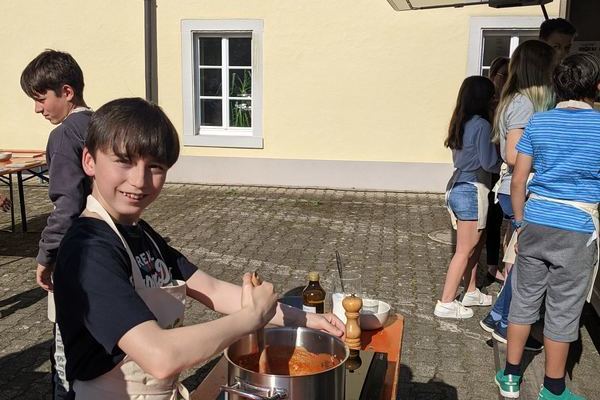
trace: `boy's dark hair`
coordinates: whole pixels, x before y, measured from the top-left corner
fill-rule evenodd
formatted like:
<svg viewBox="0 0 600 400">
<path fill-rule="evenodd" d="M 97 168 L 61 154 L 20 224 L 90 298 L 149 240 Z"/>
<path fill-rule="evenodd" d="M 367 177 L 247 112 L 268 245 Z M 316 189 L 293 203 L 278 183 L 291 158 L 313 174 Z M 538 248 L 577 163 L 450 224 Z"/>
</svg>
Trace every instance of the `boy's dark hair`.
<svg viewBox="0 0 600 400">
<path fill-rule="evenodd" d="M 546 40 L 553 33 L 559 33 L 574 36 L 576 33 L 576 29 L 570 22 L 565 19 L 561 18 L 555 18 L 553 19 L 548 19 L 543 22 L 540 27 L 539 34 L 539 39 Z"/>
<path fill-rule="evenodd" d="M 53 90 L 57 96 L 61 96 L 63 84 L 70 85 L 74 90 L 76 99 L 83 101 L 84 80 L 82 70 L 72 56 L 65 52 L 48 49 L 43 52 L 36 57 L 26 66 L 21 75 L 20 83 L 23 90 L 29 97 L 34 98 L 40 94 L 44 94 L 47 90 Z"/>
<path fill-rule="evenodd" d="M 478 115 L 490 122 L 491 102 L 494 96 L 495 88 L 491 80 L 485 77 L 479 76 L 472 76 L 465 79 L 460 87 L 455 108 L 451 120 L 447 137 L 444 142 L 445 147 L 452 149 L 462 149 L 463 143 L 464 126 L 467 121 L 474 116 Z"/>
<path fill-rule="evenodd" d="M 180 147 L 177 131 L 169 119 L 160 107 L 140 98 L 124 98 L 111 101 L 102 106 L 92 115 L 85 146 L 94 158 L 98 150 L 105 152 L 112 150 L 117 156 L 128 159 L 149 158 L 170 168 L 178 159 Z"/>
<path fill-rule="evenodd" d="M 587 53 L 576 53 L 565 58 L 561 62 L 555 69 L 553 75 L 553 82 L 555 91 L 558 97 L 562 100 L 572 100 L 595 99 L 598 91 L 598 85 L 600 82 L 600 61 L 594 55 Z"/>
</svg>

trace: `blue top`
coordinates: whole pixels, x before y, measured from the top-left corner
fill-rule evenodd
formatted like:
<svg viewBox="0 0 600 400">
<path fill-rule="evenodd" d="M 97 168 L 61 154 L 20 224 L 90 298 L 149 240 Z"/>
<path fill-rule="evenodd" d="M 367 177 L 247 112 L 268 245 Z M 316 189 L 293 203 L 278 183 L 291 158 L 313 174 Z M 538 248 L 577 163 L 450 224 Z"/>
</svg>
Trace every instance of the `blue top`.
<svg viewBox="0 0 600 400">
<path fill-rule="evenodd" d="M 497 172 L 500 165 L 500 161 L 495 146 L 491 141 L 491 126 L 489 122 L 480 116 L 476 115 L 469 119 L 464 125 L 463 140 L 463 146 L 461 150 L 452 150 L 454 166 L 460 173 L 456 182 L 479 182 L 490 186 L 490 172 Z"/>
<path fill-rule="evenodd" d="M 533 167 L 535 174 L 528 187 L 531 192 L 546 197 L 590 203 L 600 203 L 600 113 L 591 109 L 558 108 L 546 112 L 534 114 L 516 148 L 519 152 L 533 157 Z M 538 199 L 531 199 L 526 202 L 524 213 L 524 220 L 534 223 L 572 231 L 590 233 L 594 231 L 594 226 L 590 215 L 571 206 Z"/>
</svg>

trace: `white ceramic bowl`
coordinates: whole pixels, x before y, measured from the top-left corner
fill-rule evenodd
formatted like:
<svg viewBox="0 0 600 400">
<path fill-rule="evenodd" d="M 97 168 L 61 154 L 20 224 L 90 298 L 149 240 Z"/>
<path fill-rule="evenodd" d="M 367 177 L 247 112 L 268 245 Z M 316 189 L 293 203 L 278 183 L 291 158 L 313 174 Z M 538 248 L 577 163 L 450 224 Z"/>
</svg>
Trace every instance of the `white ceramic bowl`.
<svg viewBox="0 0 600 400">
<path fill-rule="evenodd" d="M 373 330 L 378 329 L 383 327 L 389 316 L 390 311 L 391 307 L 388 303 L 378 300 L 378 305 L 376 313 L 366 312 L 362 309 L 359 318 L 359 323 L 362 330 Z"/>
<path fill-rule="evenodd" d="M 12 158 L 12 153 L 10 152 L 0 152 L 0 161 L 6 161 Z"/>
</svg>

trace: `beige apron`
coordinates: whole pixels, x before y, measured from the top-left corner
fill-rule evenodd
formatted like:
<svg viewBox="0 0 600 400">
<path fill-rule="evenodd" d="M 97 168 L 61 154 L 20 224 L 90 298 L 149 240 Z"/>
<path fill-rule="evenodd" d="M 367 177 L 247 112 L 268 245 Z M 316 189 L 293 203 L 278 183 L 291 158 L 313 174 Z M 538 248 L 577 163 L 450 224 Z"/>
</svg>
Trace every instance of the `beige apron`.
<svg viewBox="0 0 600 400">
<path fill-rule="evenodd" d="M 487 217 L 489 200 L 488 199 L 489 189 L 485 184 L 478 182 L 466 182 L 473 185 L 477 188 L 478 210 L 477 229 L 480 230 L 485 229 Z M 457 230 L 457 220 L 456 216 L 449 206 L 449 196 L 452 189 L 457 182 L 456 181 L 461 171 L 456 168 L 447 186 L 445 196 L 445 203 L 451 219 L 453 229 Z"/>
<path fill-rule="evenodd" d="M 142 370 L 142 368 L 126 355 L 124 359 L 110 371 L 101 376 L 89 381 L 75 381 L 73 386 L 77 399 L 92 400 L 164 400 L 189 399 L 189 393 L 178 381 L 178 375 L 163 379 L 157 379 Z M 135 290 L 155 316 L 161 328 L 166 329 L 182 325 L 185 308 L 186 286 L 184 281 L 175 281 L 175 286 L 155 287 L 146 287 L 142 276 L 131 250 L 108 213 L 91 194 L 87 199 L 86 211 L 98 214 L 113 230 L 120 238 L 129 256 L 131 264 L 133 281 Z M 150 235 L 147 236 L 160 254 L 160 250 Z"/>
<path fill-rule="evenodd" d="M 595 263 L 589 290 L 586 300 L 590 303 L 593 290 L 594 283 L 597 275 L 600 258 L 600 242 L 599 238 L 600 232 L 600 227 L 598 207 L 599 203 L 587 203 L 575 201 L 551 198 L 533 193 L 531 193 L 530 198 L 533 199 L 538 199 L 552 202 L 564 204 L 574 207 L 590 215 L 592 219 L 595 229 L 590 238 L 587 244 L 589 247 L 595 239 L 597 250 L 597 258 Z"/>
</svg>

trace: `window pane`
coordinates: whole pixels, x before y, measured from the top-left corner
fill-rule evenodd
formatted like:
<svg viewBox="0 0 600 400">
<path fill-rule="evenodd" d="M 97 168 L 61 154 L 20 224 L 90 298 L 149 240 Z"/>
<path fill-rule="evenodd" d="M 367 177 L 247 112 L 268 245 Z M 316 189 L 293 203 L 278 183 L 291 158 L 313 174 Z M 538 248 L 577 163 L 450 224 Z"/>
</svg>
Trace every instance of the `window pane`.
<svg viewBox="0 0 600 400">
<path fill-rule="evenodd" d="M 213 99 L 201 99 L 200 101 L 201 125 L 208 126 L 222 126 L 222 101 Z"/>
<path fill-rule="evenodd" d="M 199 38 L 199 47 L 200 51 L 199 58 L 200 65 L 206 65 L 217 66 L 221 65 L 221 38 Z"/>
<path fill-rule="evenodd" d="M 251 127 L 251 101 L 247 100 L 230 100 L 230 127 Z"/>
<path fill-rule="evenodd" d="M 497 36 L 484 36 L 484 49 L 483 60 L 482 65 L 489 66 L 494 59 L 499 56 L 508 57 L 510 50 L 510 36 Z"/>
<path fill-rule="evenodd" d="M 229 38 L 229 66 L 251 66 L 251 38 Z"/>
<path fill-rule="evenodd" d="M 221 69 L 204 69 L 200 68 L 200 96 L 221 96 L 222 91 L 221 76 Z"/>
<path fill-rule="evenodd" d="M 251 96 L 251 70 L 237 69 L 229 69 L 229 78 L 230 96 L 235 97 L 247 97 Z"/>
</svg>

